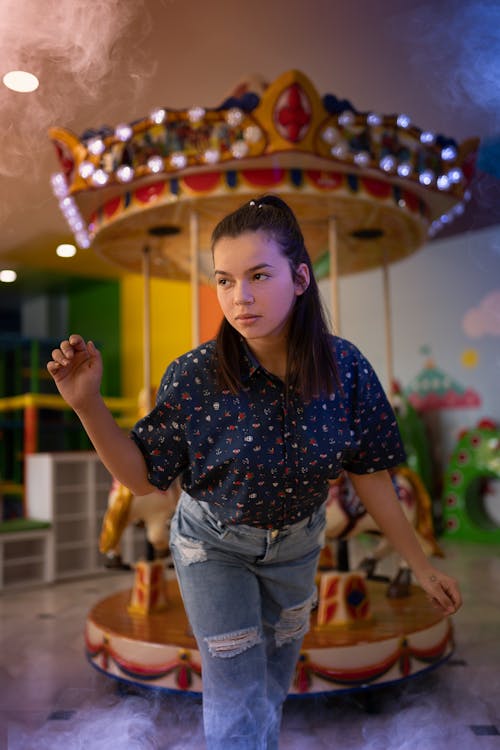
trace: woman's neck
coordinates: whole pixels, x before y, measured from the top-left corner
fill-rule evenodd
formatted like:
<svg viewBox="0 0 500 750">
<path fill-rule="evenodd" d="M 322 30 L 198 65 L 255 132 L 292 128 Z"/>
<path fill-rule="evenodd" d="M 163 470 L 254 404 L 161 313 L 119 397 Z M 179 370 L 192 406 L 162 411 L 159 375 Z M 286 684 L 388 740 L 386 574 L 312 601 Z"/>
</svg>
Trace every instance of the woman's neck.
<svg viewBox="0 0 500 750">
<path fill-rule="evenodd" d="M 259 362 L 261 366 L 271 373 L 284 380 L 286 375 L 287 365 L 287 353 L 286 346 L 282 343 L 275 341 L 275 342 L 258 340 L 250 341 L 247 340 L 247 344 L 252 352 Z"/>
</svg>

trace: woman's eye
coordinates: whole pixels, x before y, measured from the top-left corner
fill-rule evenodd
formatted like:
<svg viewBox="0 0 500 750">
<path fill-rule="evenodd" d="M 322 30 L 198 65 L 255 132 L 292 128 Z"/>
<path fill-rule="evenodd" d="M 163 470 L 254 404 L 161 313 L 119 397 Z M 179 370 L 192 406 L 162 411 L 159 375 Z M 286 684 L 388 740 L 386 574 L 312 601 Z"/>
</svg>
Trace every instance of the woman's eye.
<svg viewBox="0 0 500 750">
<path fill-rule="evenodd" d="M 268 275 L 263 273 L 259 273 L 261 272 L 254 274 L 254 279 L 258 281 L 263 279 L 268 278 Z"/>
</svg>

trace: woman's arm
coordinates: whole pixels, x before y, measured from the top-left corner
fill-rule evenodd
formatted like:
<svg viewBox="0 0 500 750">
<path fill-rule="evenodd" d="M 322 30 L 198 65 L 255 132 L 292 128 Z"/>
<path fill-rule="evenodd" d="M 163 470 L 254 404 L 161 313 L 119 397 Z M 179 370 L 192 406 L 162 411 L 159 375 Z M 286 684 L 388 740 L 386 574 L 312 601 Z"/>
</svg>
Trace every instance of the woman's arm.
<svg viewBox="0 0 500 750">
<path fill-rule="evenodd" d="M 130 489 L 133 494 L 144 495 L 157 490 L 147 479 L 147 467 L 143 456 L 139 448 L 132 439 L 127 436 L 115 421 L 105 404 L 100 393 L 100 387 L 102 376 L 102 358 L 92 341 L 86 342 L 78 335 L 71 335 L 68 340 L 61 342 L 60 347 L 52 351 L 52 359 L 47 365 L 47 369 L 53 378 L 62 397 L 75 411 L 101 460 L 113 477 Z"/>
<path fill-rule="evenodd" d="M 425 555 L 416 536 L 401 507 L 388 472 L 381 471 L 370 474 L 360 475 L 349 473 L 349 477 L 357 494 L 368 512 L 395 549 L 409 564 L 419 583 L 426 592 L 429 598 L 447 614 L 453 614 L 461 606 L 462 600 L 457 582 L 432 565 Z"/>
</svg>

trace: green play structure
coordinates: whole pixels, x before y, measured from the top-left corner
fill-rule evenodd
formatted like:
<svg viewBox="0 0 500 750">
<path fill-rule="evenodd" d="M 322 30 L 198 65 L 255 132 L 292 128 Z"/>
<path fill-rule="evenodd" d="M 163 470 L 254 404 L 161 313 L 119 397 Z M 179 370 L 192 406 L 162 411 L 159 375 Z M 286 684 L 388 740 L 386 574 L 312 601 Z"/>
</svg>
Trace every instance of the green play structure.
<svg viewBox="0 0 500 750">
<path fill-rule="evenodd" d="M 429 447 L 429 442 L 424 423 L 417 411 L 411 404 L 407 397 L 402 392 L 397 385 L 393 397 L 393 404 L 397 419 L 399 429 L 407 456 L 407 465 L 418 474 L 430 496 L 433 496 L 432 483 L 432 459 Z"/>
<path fill-rule="evenodd" d="M 464 432 L 458 441 L 451 457 L 445 474 L 443 492 L 443 512 L 446 536 L 454 539 L 471 541 L 481 543 L 500 543 L 500 527 L 488 513 L 484 503 L 485 493 L 489 480 L 500 480 L 500 431 L 497 426 L 485 420 L 479 424 L 477 428 Z"/>
</svg>

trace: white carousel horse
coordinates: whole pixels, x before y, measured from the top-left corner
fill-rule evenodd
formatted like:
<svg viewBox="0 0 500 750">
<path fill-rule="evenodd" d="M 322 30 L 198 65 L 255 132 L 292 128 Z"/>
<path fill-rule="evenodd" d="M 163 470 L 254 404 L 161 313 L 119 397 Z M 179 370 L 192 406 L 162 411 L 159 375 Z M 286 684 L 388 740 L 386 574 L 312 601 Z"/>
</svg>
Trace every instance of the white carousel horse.
<svg viewBox="0 0 500 750">
<path fill-rule="evenodd" d="M 141 496 L 134 495 L 124 486 L 114 480 L 108 498 L 108 507 L 102 525 L 99 543 L 100 552 L 107 556 L 106 566 L 112 568 L 126 568 L 130 566 L 123 562 L 120 544 L 121 537 L 127 526 L 133 524 L 144 524 L 147 540 L 152 546 L 155 558 L 163 558 L 168 556 L 169 550 L 169 525 L 175 510 L 180 493 L 180 484 L 176 479 L 166 492 L 155 492 Z"/>
<path fill-rule="evenodd" d="M 141 496 L 133 495 L 131 491 L 114 478 L 108 497 L 108 506 L 102 524 L 99 542 L 100 552 L 106 555 L 106 568 L 130 568 L 129 564 L 123 562 L 120 543 L 124 531 L 129 524 L 144 525 L 147 539 L 154 551 L 154 558 L 166 558 L 169 553 L 169 526 L 181 491 L 180 482 L 176 479 L 166 492 L 154 492 Z M 156 399 L 156 386 L 150 386 L 148 399 L 148 390 L 144 388 L 140 391 L 138 399 L 138 418 L 143 417 L 148 412 L 150 404 Z"/>
<path fill-rule="evenodd" d="M 107 556 L 106 567 L 113 568 L 129 568 L 130 566 L 123 562 L 120 543 L 121 537 L 127 526 L 133 524 L 137 525 L 142 524 L 146 531 L 146 537 L 153 549 L 155 558 L 167 557 L 169 552 L 169 535 L 170 521 L 174 513 L 180 493 L 180 484 L 176 481 L 172 483 L 166 492 L 152 492 L 147 495 L 134 495 L 125 487 L 114 479 L 108 498 L 108 507 L 102 523 L 99 545 L 100 551 Z"/>
<path fill-rule="evenodd" d="M 327 545 L 339 540 L 350 539 L 362 533 L 378 534 L 381 538 L 378 544 L 371 554 L 361 561 L 359 568 L 365 571 L 368 577 L 375 577 L 376 565 L 392 551 L 392 547 L 386 538 L 382 536 L 375 522 L 365 509 L 346 476 L 344 474 L 332 484 L 328 496 L 326 533 Z M 431 508 L 431 500 L 420 477 L 410 468 L 401 466 L 392 474 L 393 482 L 404 512 L 414 529 L 426 555 L 444 556 L 434 536 Z M 387 595 L 392 598 L 407 596 L 410 591 L 411 573 L 406 562 L 401 560 L 396 574 L 390 583 Z"/>
</svg>

